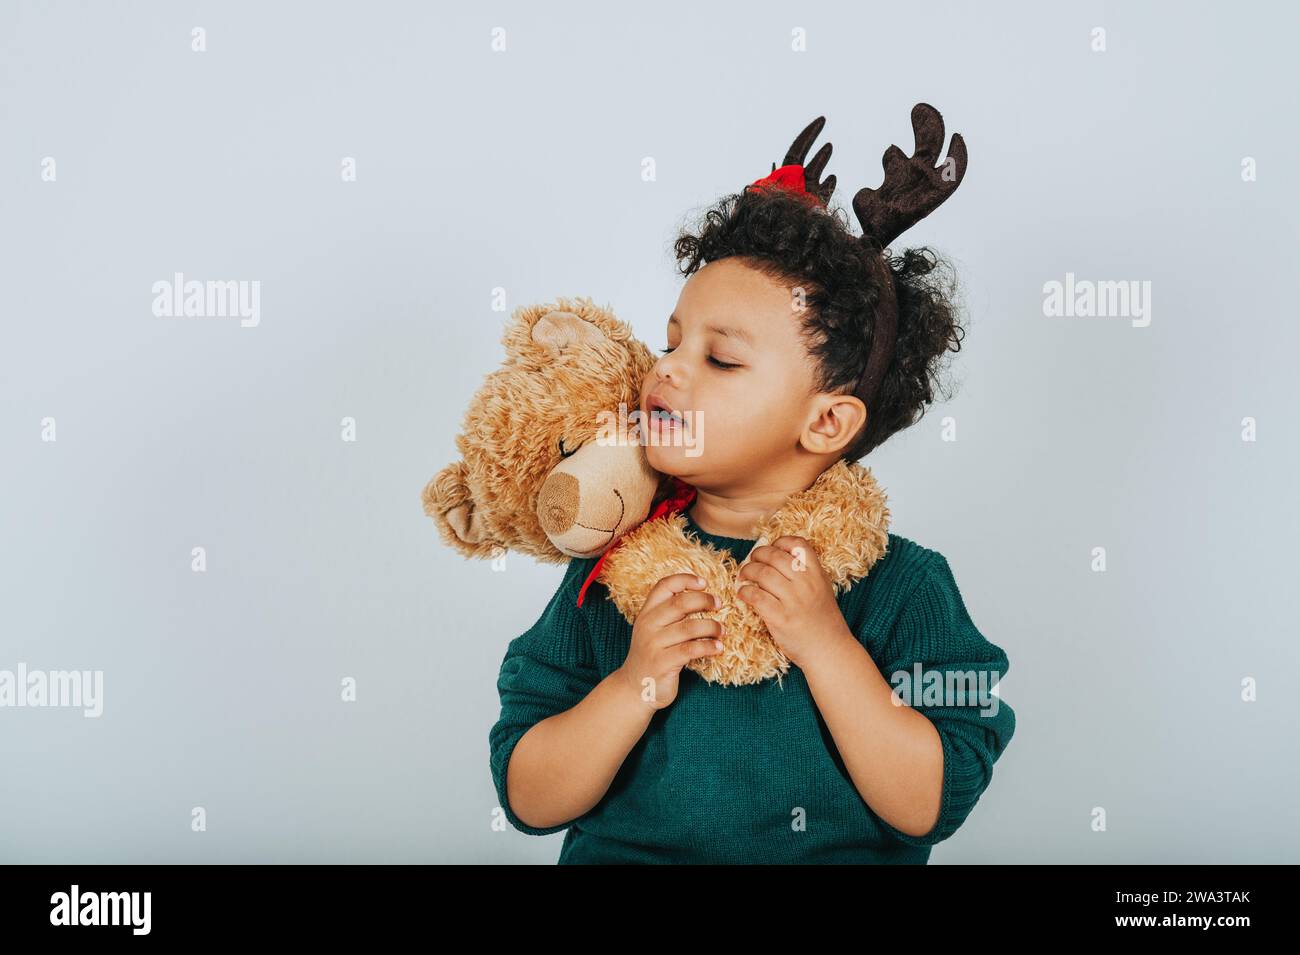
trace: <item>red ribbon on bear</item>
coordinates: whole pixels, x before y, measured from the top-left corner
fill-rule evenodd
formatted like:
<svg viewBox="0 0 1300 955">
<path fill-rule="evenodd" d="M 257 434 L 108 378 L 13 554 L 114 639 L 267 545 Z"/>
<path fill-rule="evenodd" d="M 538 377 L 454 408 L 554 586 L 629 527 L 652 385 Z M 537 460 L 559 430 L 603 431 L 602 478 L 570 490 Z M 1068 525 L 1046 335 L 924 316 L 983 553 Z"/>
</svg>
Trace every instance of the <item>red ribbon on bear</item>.
<svg viewBox="0 0 1300 955">
<path fill-rule="evenodd" d="M 663 518 L 670 514 L 683 510 L 693 502 L 697 493 L 696 488 L 678 478 L 672 477 L 670 493 L 653 510 L 646 522 Z M 588 587 L 596 579 L 605 560 L 618 546 L 624 538 L 620 537 L 603 553 L 586 578 L 579 592 L 577 606 L 581 607 Z"/>
</svg>

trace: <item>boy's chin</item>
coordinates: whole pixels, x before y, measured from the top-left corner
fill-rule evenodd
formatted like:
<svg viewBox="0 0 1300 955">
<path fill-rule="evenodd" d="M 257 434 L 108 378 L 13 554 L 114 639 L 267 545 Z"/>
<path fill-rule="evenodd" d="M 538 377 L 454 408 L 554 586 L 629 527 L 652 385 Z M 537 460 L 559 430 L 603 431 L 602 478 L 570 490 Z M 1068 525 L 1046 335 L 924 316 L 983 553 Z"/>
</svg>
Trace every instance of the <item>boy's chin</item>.
<svg viewBox="0 0 1300 955">
<path fill-rule="evenodd" d="M 686 479 L 689 475 L 697 472 L 701 456 L 691 457 L 687 455 L 685 447 L 661 446 L 648 444 L 645 448 L 647 462 L 651 468 L 660 473 Z"/>
</svg>

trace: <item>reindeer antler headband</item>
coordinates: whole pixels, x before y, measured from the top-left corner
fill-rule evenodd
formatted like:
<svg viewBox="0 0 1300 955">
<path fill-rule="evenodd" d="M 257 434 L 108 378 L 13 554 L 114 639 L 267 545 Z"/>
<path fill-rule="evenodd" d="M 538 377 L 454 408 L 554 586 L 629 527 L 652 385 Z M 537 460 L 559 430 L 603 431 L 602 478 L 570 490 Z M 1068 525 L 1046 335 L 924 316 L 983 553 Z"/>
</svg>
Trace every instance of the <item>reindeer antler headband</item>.
<svg viewBox="0 0 1300 955">
<path fill-rule="evenodd" d="M 852 205 L 863 231 L 860 239 L 868 264 L 882 274 L 882 299 L 867 365 L 853 393 L 870 409 L 893 355 L 897 334 L 898 310 L 892 275 L 883 253 L 898 236 L 939 207 L 957 189 L 967 168 L 967 151 L 961 134 L 953 134 L 947 157 L 937 166 L 946 135 L 941 114 L 929 104 L 919 103 L 910 111 L 916 148 L 910 158 L 895 144 L 883 153 L 884 181 L 878 189 L 862 188 L 855 194 Z M 811 203 L 827 206 L 835 187 L 835 175 L 819 181 L 833 147 L 826 142 L 807 165 L 804 158 L 825 124 L 825 116 L 816 118 L 796 138 L 787 153 L 782 166 L 751 185 L 761 188 L 773 186 L 806 196 Z"/>
</svg>

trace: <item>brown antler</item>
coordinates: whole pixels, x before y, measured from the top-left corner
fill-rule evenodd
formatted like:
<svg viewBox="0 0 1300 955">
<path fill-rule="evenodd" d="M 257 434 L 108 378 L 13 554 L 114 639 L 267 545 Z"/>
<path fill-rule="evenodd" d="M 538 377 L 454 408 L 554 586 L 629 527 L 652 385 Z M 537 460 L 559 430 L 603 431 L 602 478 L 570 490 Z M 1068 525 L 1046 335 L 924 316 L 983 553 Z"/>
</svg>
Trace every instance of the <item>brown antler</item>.
<svg viewBox="0 0 1300 955">
<path fill-rule="evenodd" d="M 863 188 L 855 195 L 852 205 L 863 230 L 863 238 L 874 238 L 882 248 L 887 247 L 902 233 L 936 209 L 954 192 L 964 176 L 967 165 L 967 151 L 961 134 L 953 134 L 947 158 L 936 168 L 945 137 L 943 120 L 939 112 L 928 104 L 918 103 L 911 112 L 915 141 L 914 155 L 908 158 L 897 145 L 891 145 L 881 157 L 886 176 L 879 189 Z"/>
<path fill-rule="evenodd" d="M 804 166 L 806 191 L 816 196 L 823 205 L 827 205 L 834 191 L 836 180 L 834 175 L 828 176 L 824 182 L 819 182 L 820 176 L 831 156 L 832 144 L 827 142 L 816 153 L 811 163 L 805 163 L 804 160 L 812 144 L 820 133 L 826 121 L 824 116 L 819 116 L 808 125 L 793 142 L 784 159 L 782 166 L 797 164 Z M 773 162 L 772 172 L 778 167 Z"/>
</svg>

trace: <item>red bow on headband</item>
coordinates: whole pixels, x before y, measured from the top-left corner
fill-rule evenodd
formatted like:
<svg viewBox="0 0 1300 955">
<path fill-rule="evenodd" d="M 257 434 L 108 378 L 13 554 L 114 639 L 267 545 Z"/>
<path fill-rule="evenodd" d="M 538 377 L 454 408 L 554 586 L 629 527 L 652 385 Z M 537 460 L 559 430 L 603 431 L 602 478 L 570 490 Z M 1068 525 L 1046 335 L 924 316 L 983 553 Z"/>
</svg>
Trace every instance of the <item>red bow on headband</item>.
<svg viewBox="0 0 1300 955">
<path fill-rule="evenodd" d="M 691 504 L 697 493 L 697 488 L 673 476 L 670 494 L 655 507 L 647 522 L 662 518 L 669 514 L 683 510 Z M 589 573 L 579 592 L 577 606 L 581 607 L 588 587 L 597 577 L 606 558 L 622 542 L 621 536 L 613 545 L 604 552 Z"/>
<path fill-rule="evenodd" d="M 761 188 L 773 187 L 786 189 L 803 197 L 812 204 L 821 204 L 821 200 L 816 194 L 808 192 L 806 186 L 806 175 L 804 166 L 800 164 L 789 164 L 776 169 L 768 175 L 755 181 L 752 185 Z"/>
</svg>

